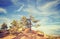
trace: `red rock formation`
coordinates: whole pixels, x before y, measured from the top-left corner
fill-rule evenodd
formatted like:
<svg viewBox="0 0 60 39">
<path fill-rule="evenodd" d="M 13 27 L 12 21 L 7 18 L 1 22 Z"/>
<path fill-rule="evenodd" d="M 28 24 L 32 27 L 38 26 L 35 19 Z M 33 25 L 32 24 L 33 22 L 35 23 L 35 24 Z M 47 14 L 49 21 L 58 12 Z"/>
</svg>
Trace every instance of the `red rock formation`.
<svg viewBox="0 0 60 39">
<path fill-rule="evenodd" d="M 12 39 L 47 39 L 43 36 L 45 35 L 40 34 L 35 31 L 31 30 L 33 31 L 29 32 L 29 29 L 27 29 L 14 38 Z"/>
</svg>

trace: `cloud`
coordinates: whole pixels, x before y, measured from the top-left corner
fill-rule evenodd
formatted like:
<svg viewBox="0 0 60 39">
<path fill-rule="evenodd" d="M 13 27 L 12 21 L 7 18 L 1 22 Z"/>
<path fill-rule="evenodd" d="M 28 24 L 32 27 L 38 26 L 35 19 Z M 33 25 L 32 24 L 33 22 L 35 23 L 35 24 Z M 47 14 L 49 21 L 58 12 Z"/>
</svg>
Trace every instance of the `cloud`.
<svg viewBox="0 0 60 39">
<path fill-rule="evenodd" d="M 15 4 L 16 5 L 18 1 L 19 0 L 11 0 L 13 4 Z"/>
<path fill-rule="evenodd" d="M 6 17 L 0 17 L 0 24 L 4 23 L 5 22 L 9 27 L 11 22 L 11 21 L 12 20 Z"/>
<path fill-rule="evenodd" d="M 54 7 L 54 5 L 57 5 L 59 2 L 56 0 L 55 1 L 48 2 L 44 5 L 43 6 L 39 6 L 37 8 L 31 5 L 30 5 L 27 8 L 24 8 L 24 10 L 22 11 L 27 12 L 33 16 L 33 15 L 36 15 L 36 16 L 41 16 L 42 18 L 38 17 L 40 19 L 40 24 L 42 24 L 42 25 L 46 25 L 46 24 L 56 24 L 57 23 L 58 24 L 59 22 L 57 22 L 58 18 L 60 18 L 60 16 L 58 15 L 59 14 L 59 11 L 56 11 L 49 8 L 51 8 Z M 57 21 L 54 21 L 54 23 L 53 23 L 53 19 Z M 48 23 L 49 21 L 50 23 Z M 56 15 L 54 16 L 54 15 Z M 49 17 L 49 16 L 51 16 Z M 52 17 L 50 18 L 50 17 Z M 51 21 L 51 22 L 50 22 Z"/>
<path fill-rule="evenodd" d="M 31 5 L 27 6 L 29 7 L 23 10 L 25 11 L 32 14 L 40 15 L 41 13 L 41 15 L 48 16 L 52 14 L 57 14 L 59 12 L 57 11 L 56 11 L 51 7 L 55 7 L 59 2 L 58 3 L 59 0 L 58 1 L 57 0 L 49 2 L 48 2 L 45 4 L 41 6 L 37 6 L 37 10 L 35 7 Z M 51 8 L 52 8 L 52 9 L 51 10 Z"/>
<path fill-rule="evenodd" d="M 0 17 L 0 28 L 1 30 L 1 25 L 4 23 L 6 23 L 8 27 L 9 30 L 9 26 L 11 26 L 10 22 L 11 24 L 11 19 L 10 19 L 6 17 Z"/>
<path fill-rule="evenodd" d="M 24 6 L 23 2 L 22 4 L 20 0 L 11 0 L 14 5 L 18 7 L 18 9 L 14 12 L 20 12 L 23 8 Z"/>
<path fill-rule="evenodd" d="M 0 13 L 7 13 L 6 9 L 2 8 L 0 8 Z"/>
<path fill-rule="evenodd" d="M 11 16 L 12 20 L 20 20 L 20 18 L 24 15 L 17 14 L 19 15 L 13 15 Z"/>
<path fill-rule="evenodd" d="M 56 35 L 60 34 L 59 32 L 57 32 L 55 31 L 60 29 L 60 25 L 42 25 L 39 29 L 47 34 L 51 35 L 55 35 L 56 32 Z"/>
<path fill-rule="evenodd" d="M 59 0 L 55 0 L 55 1 L 48 2 L 45 4 L 41 6 L 36 7 L 39 9 L 37 10 L 41 10 L 43 14 L 47 15 L 58 14 L 59 12 L 60 11 L 55 11 L 55 8 L 52 7 L 54 7 L 58 8 L 56 6 L 60 3 Z"/>
<path fill-rule="evenodd" d="M 23 10 L 24 11 L 32 14 L 36 14 L 40 12 L 38 11 L 34 8 L 34 7 L 30 7 Z"/>
<path fill-rule="evenodd" d="M 15 5 L 19 6 L 19 5 L 23 4 L 23 2 L 22 4 L 20 0 L 11 0 L 11 2 Z"/>
<path fill-rule="evenodd" d="M 34 30 L 38 30 L 42 31 L 46 34 L 51 35 L 60 35 L 60 33 L 55 31 L 60 31 L 60 25 L 43 25 L 37 28 L 33 27 L 31 28 Z"/>
<path fill-rule="evenodd" d="M 22 3 L 22 6 L 16 11 L 21 11 L 23 9 L 24 5 Z"/>
<path fill-rule="evenodd" d="M 58 1 L 56 0 L 57 1 L 52 1 L 47 3 L 44 5 L 40 6 L 41 8 L 39 9 L 43 10 L 46 10 L 58 4 Z"/>
<path fill-rule="evenodd" d="M 56 1 L 48 3 L 46 5 L 39 7 L 41 6 L 38 6 L 37 10 L 34 6 L 30 5 L 29 4 L 28 8 L 24 8 L 23 11 L 26 12 L 27 12 L 33 16 L 33 15 L 40 16 L 43 18 L 37 17 L 40 19 L 40 23 L 38 24 L 46 25 L 47 24 L 56 24 L 57 23 L 58 24 L 60 22 L 54 21 L 54 23 L 53 22 L 54 19 L 55 21 L 58 17 L 59 20 L 60 16 L 58 15 L 60 11 L 51 11 L 49 8 L 50 7 L 51 8 L 54 4 L 58 5 L 56 3 L 58 2 Z M 48 6 L 47 7 L 47 5 L 48 5 Z M 40 8 L 40 11 L 39 9 Z M 48 8 L 48 11 L 47 9 Z M 55 16 L 54 17 L 54 15 L 55 15 Z M 52 18 L 53 18 L 53 19 L 52 20 Z M 49 23 L 49 22 L 50 22 L 51 23 Z"/>
<path fill-rule="evenodd" d="M 38 16 L 41 15 L 41 16 L 48 16 L 53 14 L 58 14 L 58 12 L 57 11 L 53 11 L 53 12 L 52 11 L 46 10 L 40 7 L 38 7 L 38 9 L 34 8 L 32 5 L 31 7 L 29 6 L 28 8 L 23 9 L 24 12 L 28 12 L 30 14 L 38 15 Z M 41 8 L 39 11 L 39 8 Z M 42 10 L 41 10 L 42 9 Z"/>
</svg>

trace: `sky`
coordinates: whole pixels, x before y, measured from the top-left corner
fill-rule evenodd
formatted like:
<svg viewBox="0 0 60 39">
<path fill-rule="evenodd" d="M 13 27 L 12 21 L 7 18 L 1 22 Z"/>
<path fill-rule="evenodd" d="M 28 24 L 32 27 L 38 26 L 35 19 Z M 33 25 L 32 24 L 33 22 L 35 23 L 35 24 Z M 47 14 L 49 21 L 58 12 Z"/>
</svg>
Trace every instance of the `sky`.
<svg viewBox="0 0 60 39">
<path fill-rule="evenodd" d="M 40 27 L 36 28 L 37 27 L 32 27 L 32 29 L 37 30 L 43 31 L 44 33 L 52 35 L 56 35 L 60 36 L 60 0 L 0 0 L 0 25 L 4 22 L 8 24 L 9 27 L 11 21 L 15 19 L 16 20 L 20 20 L 21 16 L 24 16 L 29 17 L 31 15 L 37 19 L 37 20 L 41 20 L 36 24 L 40 24 Z"/>
</svg>

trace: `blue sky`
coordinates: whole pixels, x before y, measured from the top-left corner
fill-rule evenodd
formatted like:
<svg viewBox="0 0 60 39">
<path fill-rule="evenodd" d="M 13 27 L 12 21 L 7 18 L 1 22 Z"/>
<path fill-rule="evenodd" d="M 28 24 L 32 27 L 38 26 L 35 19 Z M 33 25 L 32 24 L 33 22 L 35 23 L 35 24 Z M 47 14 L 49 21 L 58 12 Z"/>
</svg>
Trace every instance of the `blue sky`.
<svg viewBox="0 0 60 39">
<path fill-rule="evenodd" d="M 36 30 L 34 29 L 39 30 L 41 30 L 46 33 L 48 34 L 59 35 L 60 35 L 60 29 L 59 31 L 60 27 L 60 0 L 0 0 L 0 23 L 1 25 L 4 21 L 5 22 L 9 25 L 11 24 L 9 24 L 12 20 L 16 19 L 14 20 L 20 20 L 21 16 L 23 16 L 23 15 L 27 17 L 30 15 L 34 16 L 34 17 L 39 20 L 41 21 L 36 24 L 41 24 L 41 26 L 40 27 L 36 29 L 35 27 L 32 29 Z"/>
</svg>

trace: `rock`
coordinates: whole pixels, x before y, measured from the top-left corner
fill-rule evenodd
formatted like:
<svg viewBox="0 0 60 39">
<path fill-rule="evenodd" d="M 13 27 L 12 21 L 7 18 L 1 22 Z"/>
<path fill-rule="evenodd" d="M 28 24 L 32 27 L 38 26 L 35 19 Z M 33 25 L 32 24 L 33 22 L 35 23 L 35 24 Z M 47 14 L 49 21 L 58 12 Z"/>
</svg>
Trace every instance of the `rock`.
<svg viewBox="0 0 60 39">
<path fill-rule="evenodd" d="M 20 38 L 23 39 L 31 39 L 29 38 L 25 36 L 24 36 Z"/>
<path fill-rule="evenodd" d="M 2 30 L 4 31 L 0 31 L 0 38 L 2 38 L 8 35 L 10 33 L 6 30 Z"/>
<path fill-rule="evenodd" d="M 38 32 L 31 30 L 33 31 L 29 32 L 29 29 L 25 29 L 25 31 L 21 32 L 19 35 L 14 38 L 15 39 L 47 39 L 45 38 L 43 33 Z"/>
</svg>

